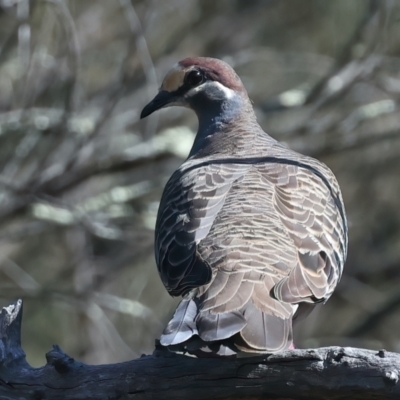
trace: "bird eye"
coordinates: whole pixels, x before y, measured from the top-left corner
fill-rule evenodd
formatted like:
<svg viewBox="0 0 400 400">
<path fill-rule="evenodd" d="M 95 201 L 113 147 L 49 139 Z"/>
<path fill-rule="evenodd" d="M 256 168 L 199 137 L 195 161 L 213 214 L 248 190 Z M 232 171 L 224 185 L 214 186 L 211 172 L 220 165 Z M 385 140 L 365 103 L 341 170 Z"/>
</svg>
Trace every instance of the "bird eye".
<svg viewBox="0 0 400 400">
<path fill-rule="evenodd" d="M 191 70 L 186 76 L 186 81 L 189 85 L 193 87 L 198 85 L 203 82 L 204 76 L 203 78 L 203 74 L 200 71 L 196 70 Z"/>
</svg>

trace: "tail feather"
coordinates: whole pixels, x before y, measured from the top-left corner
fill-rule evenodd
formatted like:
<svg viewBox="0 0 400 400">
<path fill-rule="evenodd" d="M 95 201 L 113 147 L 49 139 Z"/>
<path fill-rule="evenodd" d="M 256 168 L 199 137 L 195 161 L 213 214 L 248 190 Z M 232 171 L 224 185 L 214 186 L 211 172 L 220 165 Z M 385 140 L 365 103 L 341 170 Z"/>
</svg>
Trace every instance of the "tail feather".
<svg viewBox="0 0 400 400">
<path fill-rule="evenodd" d="M 162 333 L 160 340 L 161 345 L 166 346 L 178 344 L 186 341 L 198 333 L 195 320 L 198 310 L 196 303 L 191 299 L 183 299 L 179 304 L 172 319 Z"/>
<path fill-rule="evenodd" d="M 245 327 L 240 332 L 240 336 L 247 345 L 257 351 L 272 352 L 282 351 L 288 349 L 292 343 L 292 317 L 286 319 L 266 313 L 257 308 L 251 301 L 244 308 L 244 312 L 243 313 L 247 323 Z"/>
<path fill-rule="evenodd" d="M 200 312 L 196 320 L 199 335 L 202 340 L 207 341 L 218 341 L 230 338 L 231 337 L 242 330 L 246 325 L 246 320 L 242 313 L 238 311 L 218 314 L 212 314 L 208 311 L 204 312 Z"/>
</svg>

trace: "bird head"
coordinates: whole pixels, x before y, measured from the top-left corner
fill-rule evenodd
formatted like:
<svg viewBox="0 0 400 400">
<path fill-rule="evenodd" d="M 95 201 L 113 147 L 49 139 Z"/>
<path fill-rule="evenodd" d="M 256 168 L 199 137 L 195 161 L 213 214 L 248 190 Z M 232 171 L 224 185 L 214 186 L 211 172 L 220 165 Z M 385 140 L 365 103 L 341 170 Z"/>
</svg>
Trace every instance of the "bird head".
<svg viewBox="0 0 400 400">
<path fill-rule="evenodd" d="M 158 93 L 152 101 L 143 108 L 140 118 L 145 118 L 157 110 L 171 106 L 181 106 L 193 109 L 200 119 L 202 115 L 216 115 L 224 109 L 229 111 L 230 105 L 234 108 L 242 102 L 248 100 L 247 93 L 240 79 L 233 69 L 226 63 L 218 59 L 198 57 L 184 59 L 175 65 L 167 74 L 163 81 Z"/>
</svg>

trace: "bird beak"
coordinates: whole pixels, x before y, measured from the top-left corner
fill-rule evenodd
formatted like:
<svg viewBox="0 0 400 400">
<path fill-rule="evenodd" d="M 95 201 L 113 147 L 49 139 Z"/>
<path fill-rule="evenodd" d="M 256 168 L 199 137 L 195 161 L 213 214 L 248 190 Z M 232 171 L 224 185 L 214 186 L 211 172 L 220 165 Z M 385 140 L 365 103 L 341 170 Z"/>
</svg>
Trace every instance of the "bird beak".
<svg viewBox="0 0 400 400">
<path fill-rule="evenodd" d="M 154 112 L 164 107 L 175 100 L 174 95 L 171 93 L 165 90 L 161 90 L 154 98 L 154 99 L 145 106 L 142 111 L 140 117 L 142 119 L 148 116 Z"/>
</svg>

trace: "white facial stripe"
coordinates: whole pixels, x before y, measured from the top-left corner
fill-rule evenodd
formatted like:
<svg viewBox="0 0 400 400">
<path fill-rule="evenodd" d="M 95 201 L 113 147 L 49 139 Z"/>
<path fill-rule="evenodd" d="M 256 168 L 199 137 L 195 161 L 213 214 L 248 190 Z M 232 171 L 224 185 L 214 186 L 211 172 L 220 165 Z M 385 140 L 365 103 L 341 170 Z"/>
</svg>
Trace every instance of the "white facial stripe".
<svg viewBox="0 0 400 400">
<path fill-rule="evenodd" d="M 228 99 L 232 98 L 237 94 L 231 89 L 230 89 L 218 82 L 210 82 L 212 83 L 218 87 L 225 95 L 226 98 Z"/>
<path fill-rule="evenodd" d="M 204 90 L 206 86 L 211 86 L 218 90 L 224 98 L 229 99 L 230 99 L 237 95 L 234 91 L 226 87 L 219 82 L 213 81 L 207 81 L 201 85 L 190 90 L 186 95 L 191 96 L 200 91 Z"/>
<path fill-rule="evenodd" d="M 190 107 L 187 103 L 180 101 L 173 101 L 175 102 L 171 102 L 161 108 L 166 108 L 170 107 L 177 106 L 188 108 L 190 108 Z"/>
</svg>

